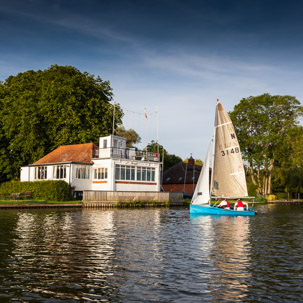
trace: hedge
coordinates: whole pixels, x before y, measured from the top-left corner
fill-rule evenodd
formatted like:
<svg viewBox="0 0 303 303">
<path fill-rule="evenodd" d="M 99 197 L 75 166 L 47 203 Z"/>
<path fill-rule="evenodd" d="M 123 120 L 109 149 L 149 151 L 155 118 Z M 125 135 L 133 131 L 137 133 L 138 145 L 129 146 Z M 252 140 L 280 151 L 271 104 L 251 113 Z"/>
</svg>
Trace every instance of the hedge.
<svg viewBox="0 0 303 303">
<path fill-rule="evenodd" d="M 39 181 L 29 182 L 11 181 L 0 184 L 0 195 L 2 196 L 6 195 L 7 196 L 11 193 L 20 193 L 22 194 L 26 192 L 32 192 L 32 199 L 38 200 L 42 200 L 46 199 L 52 201 L 65 201 L 69 200 L 70 196 L 70 188 L 68 183 L 62 180 L 50 181 Z"/>
</svg>

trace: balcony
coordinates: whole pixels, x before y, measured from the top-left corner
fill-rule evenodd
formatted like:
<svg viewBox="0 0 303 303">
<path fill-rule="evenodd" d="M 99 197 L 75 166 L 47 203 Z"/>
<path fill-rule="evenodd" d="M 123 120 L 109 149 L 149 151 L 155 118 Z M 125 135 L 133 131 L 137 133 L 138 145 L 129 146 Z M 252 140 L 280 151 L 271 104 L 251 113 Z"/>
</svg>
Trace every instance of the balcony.
<svg viewBox="0 0 303 303">
<path fill-rule="evenodd" d="M 124 159 L 137 160 L 144 161 L 159 162 L 159 154 L 157 153 L 145 151 L 136 150 L 135 148 L 119 148 L 113 147 L 115 148 L 99 148 L 99 150 L 95 150 L 93 157 L 94 158 L 104 159 L 107 158 Z"/>
</svg>

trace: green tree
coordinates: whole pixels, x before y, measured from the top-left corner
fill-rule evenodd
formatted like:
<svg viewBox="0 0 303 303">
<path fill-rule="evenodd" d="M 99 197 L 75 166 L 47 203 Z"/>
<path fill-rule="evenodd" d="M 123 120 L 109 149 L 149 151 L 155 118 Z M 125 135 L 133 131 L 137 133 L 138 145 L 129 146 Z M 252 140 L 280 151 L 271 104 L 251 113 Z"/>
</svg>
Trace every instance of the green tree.
<svg viewBox="0 0 303 303">
<path fill-rule="evenodd" d="M 141 142 L 141 139 L 138 133 L 133 129 L 126 130 L 124 127 L 125 126 L 119 126 L 116 131 L 116 135 L 121 137 L 126 138 L 126 146 L 129 147 L 133 147 L 133 145 Z"/>
<path fill-rule="evenodd" d="M 298 119 L 303 114 L 303 109 L 299 102 L 295 97 L 289 96 L 272 96 L 268 94 L 264 94 L 256 97 L 250 97 L 242 99 L 238 105 L 236 105 L 230 115 L 235 127 L 240 144 L 244 159 L 248 162 L 251 179 L 254 185 L 257 185 L 257 193 L 261 195 L 266 195 L 272 193 L 272 176 L 274 168 L 277 163 L 286 163 L 288 158 L 292 155 L 293 150 L 289 144 L 289 139 L 293 133 L 298 133 L 299 122 Z"/>
<path fill-rule="evenodd" d="M 160 154 L 160 161 L 162 161 L 163 153 L 164 155 L 164 164 L 163 171 L 164 171 L 171 167 L 180 162 L 182 162 L 182 160 L 180 157 L 173 154 L 169 154 L 164 148 L 163 146 L 159 144 L 159 146 L 153 139 L 147 146 L 147 151 L 158 153 Z"/>
<path fill-rule="evenodd" d="M 194 159 L 195 161 L 195 165 L 203 166 L 203 161 L 200 159 Z M 187 157 L 186 160 L 185 158 L 183 162 L 185 163 L 188 163 L 188 159 L 189 160 Z"/>
<path fill-rule="evenodd" d="M 112 90 L 109 81 L 103 81 L 100 77 L 96 77 L 85 72 L 83 73 L 71 66 L 63 66 L 53 65 L 49 69 L 35 71 L 31 70 L 17 75 L 8 77 L 4 83 L 0 83 L 0 111 L 1 115 L 0 134 L 0 153 L 1 157 L 0 170 L 0 180 L 4 181 L 19 177 L 19 167 L 32 163 L 61 145 L 93 142 L 98 143 L 98 137 L 112 134 L 112 127 L 113 105 L 110 103 L 112 99 Z M 123 114 L 120 106 L 116 105 L 115 123 L 119 126 Z"/>
</svg>

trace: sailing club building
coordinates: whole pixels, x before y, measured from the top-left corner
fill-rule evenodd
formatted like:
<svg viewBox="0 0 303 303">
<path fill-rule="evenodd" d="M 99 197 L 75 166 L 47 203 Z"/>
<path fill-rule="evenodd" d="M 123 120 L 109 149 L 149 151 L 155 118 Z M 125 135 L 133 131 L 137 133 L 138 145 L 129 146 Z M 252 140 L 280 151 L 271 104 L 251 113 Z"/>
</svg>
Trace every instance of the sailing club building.
<svg viewBox="0 0 303 303">
<path fill-rule="evenodd" d="M 144 192 L 160 192 L 161 166 L 158 154 L 153 152 L 139 151 L 134 148 L 130 148 L 126 147 L 126 139 L 118 136 L 111 135 L 99 138 L 99 146 L 93 143 L 69 145 L 61 146 L 37 161 L 30 165 L 21 167 L 20 180 L 25 181 L 52 180 L 64 180 L 73 188 L 74 197 L 82 198 L 83 191 L 101 191 Z"/>
</svg>

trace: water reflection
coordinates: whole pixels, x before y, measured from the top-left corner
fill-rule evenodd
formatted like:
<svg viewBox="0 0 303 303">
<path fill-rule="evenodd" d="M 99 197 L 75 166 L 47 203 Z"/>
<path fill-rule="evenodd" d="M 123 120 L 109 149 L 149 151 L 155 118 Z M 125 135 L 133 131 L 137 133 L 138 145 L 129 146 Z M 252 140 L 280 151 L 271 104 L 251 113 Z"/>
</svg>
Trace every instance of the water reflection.
<svg viewBox="0 0 303 303">
<path fill-rule="evenodd" d="M 28 302 L 33 301 L 98 302 L 102 301 L 125 302 L 237 302 L 269 302 L 276 301 L 295 302 L 303 300 L 303 245 L 301 239 L 303 235 L 303 208 L 286 206 L 259 206 L 259 216 L 251 217 L 189 216 L 189 209 L 182 209 L 90 210 L 60 211 L 56 210 L 12 211 L 0 212 L 0 301 Z"/>
<path fill-rule="evenodd" d="M 208 256 L 213 268 L 209 278 L 209 287 L 213 297 L 219 300 L 229 300 L 235 302 L 241 300 L 241 295 L 246 292 L 247 288 L 246 282 L 249 278 L 250 274 L 246 267 L 250 264 L 249 250 L 250 252 L 250 244 L 248 240 L 249 236 L 249 217 L 210 216 L 191 216 L 191 220 L 194 225 L 200 227 L 196 229 L 204 238 L 200 243 L 204 256 L 207 249 L 208 251 Z"/>
</svg>

